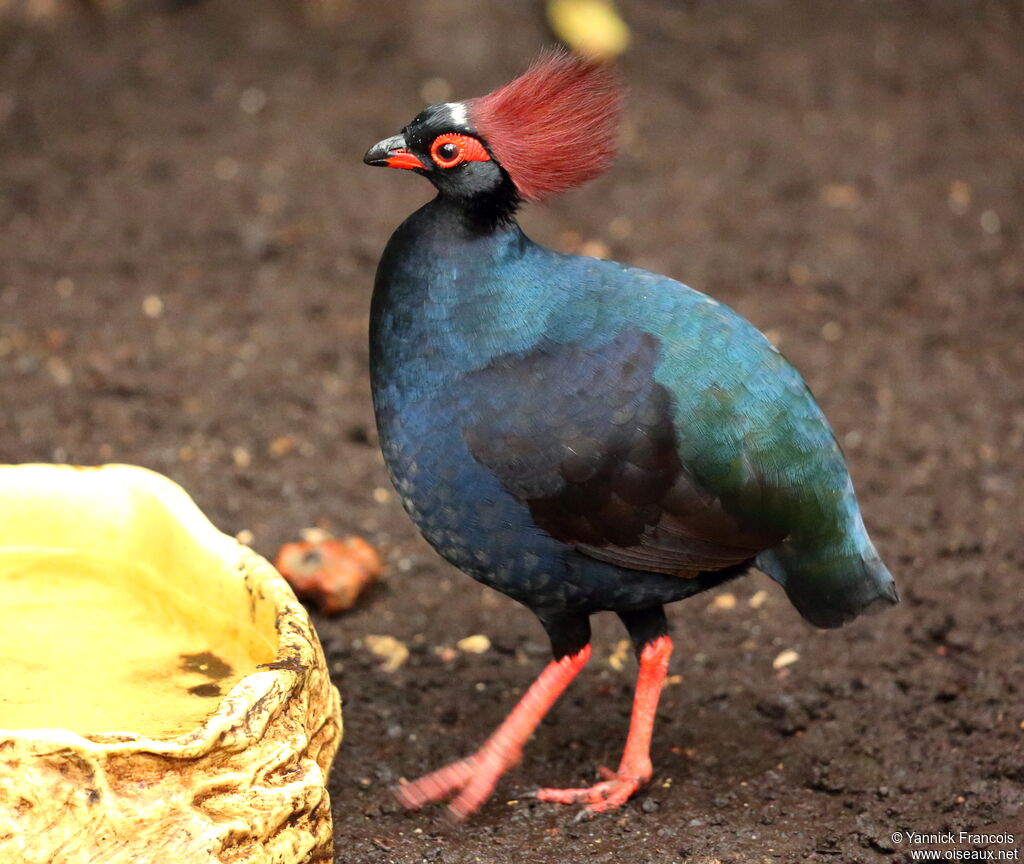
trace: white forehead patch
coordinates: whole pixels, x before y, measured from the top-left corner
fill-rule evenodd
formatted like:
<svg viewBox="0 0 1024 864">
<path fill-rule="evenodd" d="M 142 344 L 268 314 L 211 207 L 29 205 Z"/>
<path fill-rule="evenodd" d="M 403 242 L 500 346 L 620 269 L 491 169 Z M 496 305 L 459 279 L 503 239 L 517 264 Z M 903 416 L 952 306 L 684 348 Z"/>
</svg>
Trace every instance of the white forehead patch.
<svg viewBox="0 0 1024 864">
<path fill-rule="evenodd" d="M 468 111 L 466 105 L 461 102 L 444 103 L 448 110 L 453 125 L 459 127 L 469 127 Z"/>
</svg>

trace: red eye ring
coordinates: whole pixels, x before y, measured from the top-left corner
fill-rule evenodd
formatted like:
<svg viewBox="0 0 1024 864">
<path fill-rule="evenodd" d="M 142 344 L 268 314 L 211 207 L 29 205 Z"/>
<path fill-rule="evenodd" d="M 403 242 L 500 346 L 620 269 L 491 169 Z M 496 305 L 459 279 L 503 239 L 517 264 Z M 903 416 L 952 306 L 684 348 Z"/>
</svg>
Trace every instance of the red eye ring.
<svg viewBox="0 0 1024 864">
<path fill-rule="evenodd" d="M 479 140 L 471 136 L 454 133 L 446 133 L 439 136 L 431 143 L 430 156 L 438 167 L 445 169 L 451 168 L 468 161 L 490 161 L 490 156 Z M 448 145 L 452 145 L 456 149 L 454 154 L 446 158 L 441 151 Z"/>
</svg>

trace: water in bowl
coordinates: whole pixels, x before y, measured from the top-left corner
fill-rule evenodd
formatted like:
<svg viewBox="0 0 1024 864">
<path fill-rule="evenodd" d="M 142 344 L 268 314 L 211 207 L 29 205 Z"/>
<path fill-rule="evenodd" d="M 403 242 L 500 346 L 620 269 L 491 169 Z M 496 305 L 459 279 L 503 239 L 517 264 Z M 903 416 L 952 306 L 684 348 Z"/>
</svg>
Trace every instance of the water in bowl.
<svg viewBox="0 0 1024 864">
<path fill-rule="evenodd" d="M 0 550 L 0 729 L 65 728 L 84 735 L 103 732 L 128 732 L 153 737 L 172 737 L 195 729 L 215 711 L 231 687 L 272 655 L 254 657 L 239 643 L 208 622 L 192 620 L 174 604 L 174 593 L 189 586 L 176 586 L 147 568 L 128 562 L 86 557 L 76 553 L 44 550 Z"/>
</svg>

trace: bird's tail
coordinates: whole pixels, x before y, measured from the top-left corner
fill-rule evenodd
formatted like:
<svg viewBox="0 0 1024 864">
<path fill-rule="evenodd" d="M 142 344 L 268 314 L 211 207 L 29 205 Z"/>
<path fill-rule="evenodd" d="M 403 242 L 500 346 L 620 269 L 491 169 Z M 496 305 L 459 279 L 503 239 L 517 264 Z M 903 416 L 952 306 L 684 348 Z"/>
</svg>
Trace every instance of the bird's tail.
<svg viewBox="0 0 1024 864">
<path fill-rule="evenodd" d="M 861 526 L 860 542 L 837 545 L 825 544 L 802 544 L 795 538 L 759 555 L 756 561 L 757 566 L 783 587 L 791 601 L 804 618 L 817 627 L 836 628 L 863 614 L 872 614 L 900 601 L 894 580 Z"/>
</svg>

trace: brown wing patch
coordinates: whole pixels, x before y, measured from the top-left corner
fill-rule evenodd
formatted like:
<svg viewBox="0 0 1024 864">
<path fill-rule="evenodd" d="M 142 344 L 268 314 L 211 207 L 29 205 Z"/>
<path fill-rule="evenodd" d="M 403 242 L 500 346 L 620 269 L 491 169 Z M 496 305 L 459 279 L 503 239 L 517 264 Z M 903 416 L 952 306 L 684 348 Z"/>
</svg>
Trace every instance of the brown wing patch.
<svg viewBox="0 0 1024 864">
<path fill-rule="evenodd" d="M 743 525 L 723 509 L 719 500 L 700 486 L 679 458 L 669 392 L 653 379 L 658 340 L 646 333 L 631 330 L 595 349 L 574 345 L 544 346 L 520 357 L 505 357 L 470 377 L 473 396 L 466 404 L 467 412 L 477 418 L 463 429 L 472 456 L 496 473 L 505 489 L 527 504 L 538 527 L 594 558 L 629 568 L 687 577 L 740 564 L 783 538 Z"/>
</svg>

